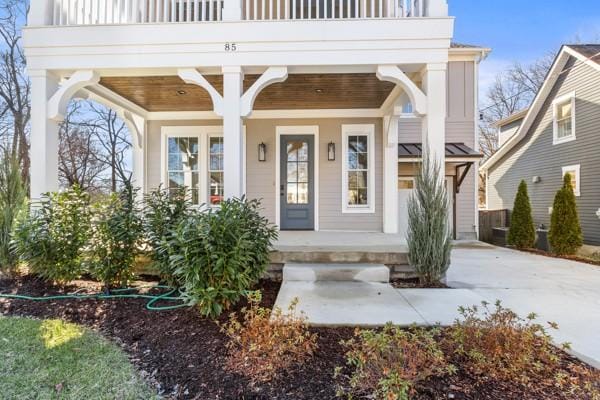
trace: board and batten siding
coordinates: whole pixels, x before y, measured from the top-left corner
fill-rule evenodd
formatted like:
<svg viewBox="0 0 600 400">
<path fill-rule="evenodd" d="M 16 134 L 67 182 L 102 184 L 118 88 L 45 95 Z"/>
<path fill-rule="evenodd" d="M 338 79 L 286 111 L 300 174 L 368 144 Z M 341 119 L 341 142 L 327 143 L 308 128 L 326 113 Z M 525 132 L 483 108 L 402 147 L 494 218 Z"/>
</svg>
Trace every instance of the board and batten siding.
<svg viewBox="0 0 600 400">
<path fill-rule="evenodd" d="M 600 206 L 600 73 L 588 65 L 577 63 L 571 58 L 542 107 L 536 119 L 524 138 L 493 166 L 488 170 L 488 209 L 512 209 L 518 185 L 522 179 L 527 182 L 531 201 L 534 221 L 536 225 L 543 224 L 549 227 L 550 223 L 549 209 L 552 205 L 555 194 L 562 184 L 562 167 L 580 164 L 580 196 L 576 198 L 585 244 L 600 245 L 600 219 L 595 215 Z M 575 116 L 575 127 L 576 140 L 564 143 L 553 145 L 553 116 L 552 103 L 554 98 L 576 91 Z M 538 183 L 531 182 L 534 175 L 541 178 Z"/>
<path fill-rule="evenodd" d="M 276 219 L 276 208 L 275 197 L 279 192 L 279 183 L 275 181 L 276 162 L 275 157 L 276 145 L 276 126 L 296 126 L 317 125 L 319 129 L 319 174 L 317 178 L 319 186 L 319 230 L 370 231 L 381 232 L 383 228 L 383 161 L 382 118 L 331 118 L 329 119 L 250 119 L 245 121 L 246 131 L 246 193 L 248 198 L 261 199 L 264 216 L 274 223 Z M 375 212 L 366 214 L 342 213 L 342 124 L 374 124 L 375 131 Z M 157 188 L 161 182 L 160 154 L 161 150 L 161 127 L 166 126 L 190 126 L 221 125 L 221 120 L 194 120 L 192 121 L 150 121 L 148 125 L 147 152 L 147 187 L 151 190 Z M 327 145 L 330 141 L 336 143 L 336 161 L 327 161 Z M 258 162 L 258 146 L 261 142 L 267 145 L 266 162 Z"/>
<path fill-rule="evenodd" d="M 475 66 L 474 62 L 453 61 L 448 63 L 447 84 L 447 108 L 446 131 L 446 143 L 463 143 L 472 148 L 476 148 L 475 117 L 476 119 L 475 102 Z M 456 197 L 456 228 L 457 238 L 474 239 L 476 230 L 476 215 L 478 206 L 475 194 L 476 188 L 475 182 L 477 165 L 473 166 L 464 180 Z M 398 132 L 400 143 L 420 143 L 422 139 L 421 124 L 421 118 L 404 117 L 399 119 Z M 454 175 L 454 168 L 447 167 L 446 175 Z"/>
</svg>

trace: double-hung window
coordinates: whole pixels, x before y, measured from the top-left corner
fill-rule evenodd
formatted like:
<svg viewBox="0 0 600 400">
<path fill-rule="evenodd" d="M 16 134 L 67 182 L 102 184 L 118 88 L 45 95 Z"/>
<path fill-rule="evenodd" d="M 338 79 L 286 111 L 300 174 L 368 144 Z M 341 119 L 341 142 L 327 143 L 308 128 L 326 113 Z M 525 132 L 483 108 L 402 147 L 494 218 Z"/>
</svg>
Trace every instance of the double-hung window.
<svg viewBox="0 0 600 400">
<path fill-rule="evenodd" d="M 575 140 L 575 109 L 576 97 L 574 92 L 557 98 L 553 102 L 553 144 L 558 144 L 570 141 Z"/>
<path fill-rule="evenodd" d="M 185 189 L 189 195 L 191 203 L 198 206 L 203 205 L 216 206 L 222 202 L 224 194 L 223 147 L 222 127 L 195 127 L 162 127 L 163 141 L 163 185 L 173 194 Z"/>
<path fill-rule="evenodd" d="M 574 165 L 570 166 L 562 167 L 562 171 L 563 179 L 566 174 L 569 174 L 571 182 L 571 186 L 572 186 L 575 196 L 580 196 L 580 165 Z"/>
<path fill-rule="evenodd" d="M 342 135 L 343 139 L 342 160 L 343 164 L 342 173 L 342 211 L 346 213 L 371 213 L 375 212 L 375 200 L 374 196 L 375 180 L 375 164 L 374 125 L 342 125 Z"/>
</svg>

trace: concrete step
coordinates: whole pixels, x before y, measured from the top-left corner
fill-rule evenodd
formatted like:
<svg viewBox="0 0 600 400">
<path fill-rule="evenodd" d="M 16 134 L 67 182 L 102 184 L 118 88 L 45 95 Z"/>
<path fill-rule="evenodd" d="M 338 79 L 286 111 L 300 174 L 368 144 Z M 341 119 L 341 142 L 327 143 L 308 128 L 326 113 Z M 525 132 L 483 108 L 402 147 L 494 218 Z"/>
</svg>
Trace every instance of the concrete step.
<svg viewBox="0 0 600 400">
<path fill-rule="evenodd" d="M 310 282 L 323 281 L 367 282 L 381 282 L 385 283 L 389 282 L 390 274 L 389 268 L 382 264 L 359 264 L 355 263 L 349 264 L 320 263 L 316 264 L 296 263 L 286 263 L 283 268 L 283 281 L 306 281 Z"/>
</svg>

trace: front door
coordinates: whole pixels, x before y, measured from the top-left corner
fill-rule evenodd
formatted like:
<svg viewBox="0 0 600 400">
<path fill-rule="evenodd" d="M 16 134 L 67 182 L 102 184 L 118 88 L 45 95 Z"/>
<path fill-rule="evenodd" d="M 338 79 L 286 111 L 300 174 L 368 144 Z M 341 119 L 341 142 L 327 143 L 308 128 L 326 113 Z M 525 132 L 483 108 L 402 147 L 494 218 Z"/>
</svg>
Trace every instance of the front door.
<svg viewBox="0 0 600 400">
<path fill-rule="evenodd" d="M 310 135 L 282 135 L 280 143 L 281 162 L 280 167 L 280 229 L 285 230 L 314 230 L 314 137 Z"/>
</svg>

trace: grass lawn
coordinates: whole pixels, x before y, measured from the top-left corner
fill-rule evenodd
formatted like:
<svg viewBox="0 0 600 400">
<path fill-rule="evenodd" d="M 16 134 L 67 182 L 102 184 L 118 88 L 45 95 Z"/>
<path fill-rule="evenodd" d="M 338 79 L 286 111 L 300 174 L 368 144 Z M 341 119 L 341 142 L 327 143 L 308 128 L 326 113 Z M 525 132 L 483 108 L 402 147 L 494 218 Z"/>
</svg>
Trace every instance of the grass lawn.
<svg viewBox="0 0 600 400">
<path fill-rule="evenodd" d="M 53 319 L 43 320 L 15 317 L 0 316 L 0 397 L 10 399 L 149 399 L 158 398 L 136 374 L 126 355 L 116 346 L 92 331 L 75 324 Z"/>
</svg>

